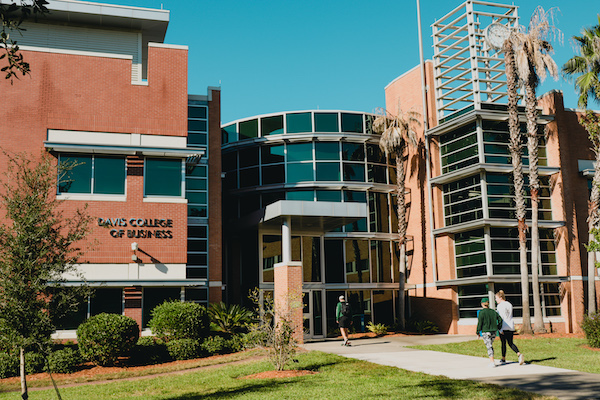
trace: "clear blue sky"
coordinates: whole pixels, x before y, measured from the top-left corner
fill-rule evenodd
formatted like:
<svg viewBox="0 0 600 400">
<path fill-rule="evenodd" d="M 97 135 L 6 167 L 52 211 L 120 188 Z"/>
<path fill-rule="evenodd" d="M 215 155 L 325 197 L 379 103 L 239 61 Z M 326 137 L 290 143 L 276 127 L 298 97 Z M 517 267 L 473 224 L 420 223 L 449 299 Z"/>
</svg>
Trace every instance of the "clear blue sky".
<svg viewBox="0 0 600 400">
<path fill-rule="evenodd" d="M 373 1 L 339 0 L 126 0 L 104 0 L 98 2 L 170 10 L 170 21 L 165 43 L 189 45 L 189 70 L 188 93 L 205 95 L 207 86 L 222 86 L 222 122 L 272 112 L 306 109 L 340 109 L 369 112 L 384 105 L 384 87 L 395 78 L 419 63 L 417 31 L 416 0 Z M 514 1 L 519 7 L 520 23 L 526 25 L 535 7 L 540 4 L 547 9 L 554 6 L 560 9 L 557 25 L 565 35 L 563 45 L 555 43 L 555 60 L 560 66 L 574 54 L 571 37 L 579 33 L 582 27 L 597 24 L 600 11 L 600 0 L 558 0 L 554 2 L 535 0 Z M 463 2 L 458 0 L 421 0 L 425 58 L 431 59 L 433 53 L 430 24 Z M 561 79 L 557 82 L 549 78 L 538 90 L 538 95 L 552 89 L 562 90 L 565 95 L 565 106 L 575 108 L 577 99 L 572 84 Z M 589 104 L 597 110 L 600 104 Z"/>
</svg>

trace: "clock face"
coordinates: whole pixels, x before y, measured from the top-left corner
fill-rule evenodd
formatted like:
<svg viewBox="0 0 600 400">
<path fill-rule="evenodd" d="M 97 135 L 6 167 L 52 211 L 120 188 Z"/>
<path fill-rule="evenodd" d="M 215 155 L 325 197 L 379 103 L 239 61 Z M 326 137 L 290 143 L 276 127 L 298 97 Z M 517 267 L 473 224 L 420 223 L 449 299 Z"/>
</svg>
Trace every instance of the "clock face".
<svg viewBox="0 0 600 400">
<path fill-rule="evenodd" d="M 487 42 L 492 48 L 497 49 L 501 49 L 503 45 L 505 40 L 509 37 L 509 29 L 508 27 L 497 22 L 494 22 L 485 29 L 484 34 L 485 38 Z"/>
</svg>

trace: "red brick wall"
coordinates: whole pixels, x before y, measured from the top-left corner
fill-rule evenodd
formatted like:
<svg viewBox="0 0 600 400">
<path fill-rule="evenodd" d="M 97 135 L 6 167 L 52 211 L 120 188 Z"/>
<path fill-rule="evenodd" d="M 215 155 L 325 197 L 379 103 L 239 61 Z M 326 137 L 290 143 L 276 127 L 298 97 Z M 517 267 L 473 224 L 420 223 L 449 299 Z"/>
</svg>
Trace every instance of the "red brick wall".
<svg viewBox="0 0 600 400">
<path fill-rule="evenodd" d="M 24 51 L 25 60 L 30 63 L 32 74 L 17 80 L 11 85 L 9 81 L 0 80 L 0 114 L 2 121 L 0 125 L 0 146 L 10 152 L 27 152 L 37 155 L 41 150 L 49 129 L 176 136 L 183 137 L 187 136 L 187 50 L 150 47 L 148 58 L 148 85 L 131 85 L 131 61 L 111 58 Z M 137 252 L 142 262 L 186 263 L 187 211 L 185 204 L 143 203 L 143 177 L 141 173 L 142 161 L 131 156 L 127 163 L 131 167 L 127 177 L 127 202 L 112 202 L 88 201 L 88 213 L 95 218 L 161 218 L 173 220 L 172 239 L 114 238 L 109 235 L 109 230 L 101 227 L 95 222 L 87 243 L 91 250 L 86 253 L 84 260 L 95 263 L 131 263 L 131 242 L 138 241 L 140 249 L 147 253 Z M 68 200 L 63 203 L 66 216 L 77 207 L 83 206 L 85 202 Z M 0 159 L 0 174 L 5 173 L 7 160 L 3 155 Z"/>
<path fill-rule="evenodd" d="M 209 165 L 208 174 L 209 199 L 208 197 L 209 223 L 209 281 L 214 282 L 223 281 L 223 252 L 222 248 L 223 244 L 222 213 L 222 206 L 221 195 L 222 191 L 221 164 L 221 132 L 220 123 L 221 119 L 220 106 L 220 102 L 221 94 L 220 90 L 209 89 L 211 92 L 212 100 L 209 104 L 209 124 L 208 145 Z M 210 303 L 222 301 L 222 292 L 221 285 L 217 287 L 211 287 L 209 291 L 209 299 Z"/>
<path fill-rule="evenodd" d="M 295 329 L 294 333 L 294 337 L 299 343 L 303 343 L 303 319 L 302 296 L 302 284 L 303 280 L 302 271 L 302 266 L 295 262 L 295 265 L 276 265 L 274 271 L 274 298 L 276 310 L 284 315 L 289 313 L 292 325 Z"/>
</svg>

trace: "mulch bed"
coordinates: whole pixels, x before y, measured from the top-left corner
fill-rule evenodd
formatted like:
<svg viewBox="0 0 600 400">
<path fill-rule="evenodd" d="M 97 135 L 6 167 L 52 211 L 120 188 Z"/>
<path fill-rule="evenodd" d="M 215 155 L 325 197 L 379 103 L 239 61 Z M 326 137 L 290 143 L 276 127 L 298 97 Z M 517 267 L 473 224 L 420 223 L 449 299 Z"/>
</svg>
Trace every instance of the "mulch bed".
<svg viewBox="0 0 600 400">
<path fill-rule="evenodd" d="M 317 374 L 317 372 L 306 370 L 288 370 L 278 371 L 274 370 L 272 371 L 267 371 L 246 376 L 238 378 L 241 379 L 264 379 L 285 378 L 289 378 Z"/>
</svg>

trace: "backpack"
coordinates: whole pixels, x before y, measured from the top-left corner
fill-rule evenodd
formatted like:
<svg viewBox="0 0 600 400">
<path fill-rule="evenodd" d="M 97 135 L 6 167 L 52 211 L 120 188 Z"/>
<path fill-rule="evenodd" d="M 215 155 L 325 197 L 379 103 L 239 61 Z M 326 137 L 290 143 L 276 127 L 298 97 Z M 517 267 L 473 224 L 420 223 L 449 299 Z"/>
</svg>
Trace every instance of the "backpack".
<svg viewBox="0 0 600 400">
<path fill-rule="evenodd" d="M 347 302 L 343 302 L 341 308 L 341 315 L 345 317 L 351 317 L 352 315 L 350 304 Z"/>
</svg>

